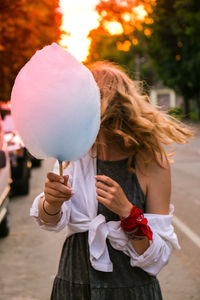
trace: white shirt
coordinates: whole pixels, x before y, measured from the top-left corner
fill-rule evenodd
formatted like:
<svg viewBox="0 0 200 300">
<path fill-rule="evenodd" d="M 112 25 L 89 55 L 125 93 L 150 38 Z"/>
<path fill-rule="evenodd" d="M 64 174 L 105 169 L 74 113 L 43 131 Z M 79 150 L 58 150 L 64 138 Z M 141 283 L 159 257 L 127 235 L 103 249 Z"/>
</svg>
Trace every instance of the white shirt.
<svg viewBox="0 0 200 300">
<path fill-rule="evenodd" d="M 96 181 L 94 177 L 96 174 L 96 159 L 87 154 L 81 159 L 70 163 L 68 167 L 63 171 L 64 175 L 69 175 L 69 182 L 75 193 L 70 199 L 62 204 L 62 216 L 59 222 L 55 225 L 46 225 L 41 222 L 38 216 L 38 206 L 40 199 L 44 194 L 42 193 L 36 197 L 30 210 L 30 215 L 34 217 L 41 228 L 46 230 L 59 231 L 66 227 L 66 237 L 78 232 L 83 232 L 88 231 L 88 239 L 90 254 L 90 261 L 92 266 L 97 270 L 107 272 L 112 272 L 113 266 L 109 256 L 106 240 L 108 238 L 113 248 L 122 251 L 130 257 L 130 263 L 132 267 L 136 266 L 141 268 L 152 275 L 156 275 L 164 266 L 168 262 L 173 246 L 177 249 L 181 249 L 178 243 L 177 237 L 171 224 L 173 211 L 173 205 L 170 205 L 170 211 L 169 215 L 150 214 L 144 214 L 153 233 L 153 241 L 150 241 L 150 245 L 146 251 L 140 256 L 134 249 L 131 242 L 123 230 L 120 226 L 120 221 L 112 221 L 106 222 L 105 218 L 102 214 L 97 215 L 97 211 L 98 203 L 96 199 L 96 189 L 95 185 Z M 59 168 L 57 162 L 54 169 L 55 173 L 59 174 Z"/>
</svg>

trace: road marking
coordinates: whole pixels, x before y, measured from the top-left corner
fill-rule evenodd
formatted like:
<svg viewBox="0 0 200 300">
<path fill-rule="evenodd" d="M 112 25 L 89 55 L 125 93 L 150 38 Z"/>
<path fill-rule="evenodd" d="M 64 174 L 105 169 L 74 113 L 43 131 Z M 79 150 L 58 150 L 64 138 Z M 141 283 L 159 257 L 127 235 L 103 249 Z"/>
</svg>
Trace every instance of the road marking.
<svg viewBox="0 0 200 300">
<path fill-rule="evenodd" d="M 0 206 L 1 206 L 5 199 L 7 197 L 10 190 L 10 186 L 9 185 L 7 186 L 6 187 L 2 193 L 0 197 Z"/>
<path fill-rule="evenodd" d="M 4 206 L 0 213 L 0 222 L 4 219 L 7 212 L 7 208 L 5 207 Z"/>
<path fill-rule="evenodd" d="M 175 216 L 173 216 L 173 224 L 178 227 L 178 229 L 184 233 L 196 246 L 200 248 L 200 237 L 195 233 L 183 222 L 177 217 Z"/>
</svg>

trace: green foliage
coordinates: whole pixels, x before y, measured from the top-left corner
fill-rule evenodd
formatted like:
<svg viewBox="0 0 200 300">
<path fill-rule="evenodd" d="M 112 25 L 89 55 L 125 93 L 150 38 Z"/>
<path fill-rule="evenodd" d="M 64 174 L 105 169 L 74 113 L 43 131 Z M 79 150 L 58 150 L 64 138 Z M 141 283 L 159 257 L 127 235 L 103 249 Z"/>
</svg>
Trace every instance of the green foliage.
<svg viewBox="0 0 200 300">
<path fill-rule="evenodd" d="M 147 39 L 148 47 L 148 51 L 152 59 L 154 67 L 162 80 L 163 80 L 164 84 L 174 89 L 186 99 L 195 98 L 198 102 L 199 110 L 200 108 L 200 45 L 199 33 L 200 31 L 200 2 L 197 0 L 159 0 L 153 10 L 151 16 L 154 21 L 151 25 L 148 25 L 152 32 L 151 38 Z M 186 102 L 185 112 L 188 113 L 189 107 Z"/>
<path fill-rule="evenodd" d="M 1 64 L 0 73 L 0 78 L 1 82 L 0 89 L 0 100 L 6 101 L 9 100 L 11 89 L 17 74 L 22 67 L 36 51 L 46 45 L 59 40 L 61 35 L 60 27 L 62 19 L 62 16 L 58 9 L 59 1 L 55 0 L 50 1 L 48 0 L 3 0 L 0 4 L 0 66 Z"/>
<path fill-rule="evenodd" d="M 100 28 L 95 29 L 90 32 L 89 36 L 91 40 L 90 54 L 87 59 L 87 62 L 92 62 L 98 60 L 107 60 L 111 61 L 116 62 L 122 65 L 127 66 L 127 62 L 129 66 L 132 70 L 134 62 L 134 58 L 132 54 L 133 49 L 131 48 L 132 51 L 126 51 L 128 52 L 121 51 L 117 49 L 117 44 L 118 42 L 122 42 L 124 41 L 124 37 L 123 35 L 117 36 L 119 35 L 110 35 L 107 31 L 102 28 L 98 27 Z"/>
<path fill-rule="evenodd" d="M 183 118 L 183 112 L 182 108 L 178 107 L 172 107 L 168 109 L 167 113 L 171 116 L 177 119 L 182 120 Z"/>
<path fill-rule="evenodd" d="M 190 120 L 193 120 L 191 121 L 195 122 L 199 120 L 197 113 L 196 113 L 192 111 L 191 110 L 189 114 Z"/>
</svg>

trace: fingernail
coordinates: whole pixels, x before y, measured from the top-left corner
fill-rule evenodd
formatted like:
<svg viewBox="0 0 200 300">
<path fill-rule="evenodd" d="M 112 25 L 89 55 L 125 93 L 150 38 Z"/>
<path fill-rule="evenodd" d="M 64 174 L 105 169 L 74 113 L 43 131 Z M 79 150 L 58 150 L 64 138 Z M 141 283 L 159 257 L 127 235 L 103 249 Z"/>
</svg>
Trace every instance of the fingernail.
<svg viewBox="0 0 200 300">
<path fill-rule="evenodd" d="M 60 180 L 60 183 L 64 183 L 64 178 L 60 178 L 59 182 Z"/>
<path fill-rule="evenodd" d="M 76 193 L 73 191 L 71 191 L 71 194 L 74 195 Z"/>
</svg>

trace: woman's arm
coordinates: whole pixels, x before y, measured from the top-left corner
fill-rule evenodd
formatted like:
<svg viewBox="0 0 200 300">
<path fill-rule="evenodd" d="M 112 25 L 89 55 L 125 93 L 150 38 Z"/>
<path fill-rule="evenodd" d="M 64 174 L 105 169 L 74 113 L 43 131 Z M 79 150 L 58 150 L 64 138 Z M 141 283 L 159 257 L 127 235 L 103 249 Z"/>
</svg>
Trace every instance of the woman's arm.
<svg viewBox="0 0 200 300">
<path fill-rule="evenodd" d="M 138 171 L 138 179 L 140 179 L 140 174 L 143 182 L 146 184 L 146 213 L 167 215 L 169 213 L 169 209 L 171 192 L 171 176 L 170 167 L 169 163 L 165 157 L 163 162 L 160 161 L 163 167 L 160 166 L 153 161 L 149 165 L 147 170 L 145 176 Z M 143 238 L 145 239 L 139 240 L 131 240 L 132 245 L 138 254 L 143 254 L 149 247 L 150 243 L 147 237 Z"/>
<path fill-rule="evenodd" d="M 163 167 L 158 166 L 155 162 L 150 163 L 149 169 L 148 172 L 147 189 L 146 206 L 146 213 L 161 214 L 169 214 L 169 209 L 171 193 L 171 178 L 170 165 L 166 157 L 165 159 L 162 163 Z"/>
<path fill-rule="evenodd" d="M 154 161 L 150 162 L 148 168 L 143 176 L 143 180 L 146 186 L 146 212 L 154 214 L 169 214 L 169 207 L 170 199 L 171 189 L 170 166 L 166 158 L 162 163 L 163 167 L 159 166 Z M 116 213 L 121 217 L 125 217 L 128 216 L 132 209 L 132 205 L 127 198 L 119 184 L 110 178 L 106 176 L 102 175 L 98 175 L 94 177 L 97 179 L 96 188 L 97 196 L 97 200 L 103 204 L 109 209 Z M 145 237 L 141 240 L 130 240 L 136 252 L 140 255 L 146 251 L 150 245 L 150 243 L 147 237 Z M 144 170 L 144 166 L 140 165 L 139 169 Z"/>
<path fill-rule="evenodd" d="M 68 222 L 70 216 L 71 208 L 71 201 L 70 199 L 73 194 L 71 189 L 73 173 L 73 167 L 71 163 L 63 172 L 63 177 L 59 176 L 59 166 L 57 161 L 53 170 L 54 171 L 47 174 L 47 180 L 44 188 L 44 192 L 37 196 L 34 200 L 32 206 L 30 210 L 30 215 L 34 217 L 38 225 L 43 229 L 53 231 L 59 231 L 65 227 Z"/>
<path fill-rule="evenodd" d="M 68 176 L 64 176 L 62 177 L 52 172 L 48 172 L 50 173 L 47 173 L 47 177 L 48 181 L 46 181 L 44 191 L 44 197 L 41 198 L 38 206 L 39 216 L 40 220 L 41 220 L 46 223 L 55 224 L 60 220 L 61 216 L 61 207 L 64 202 L 69 200 L 73 193 L 69 185 L 68 184 Z"/>
</svg>

